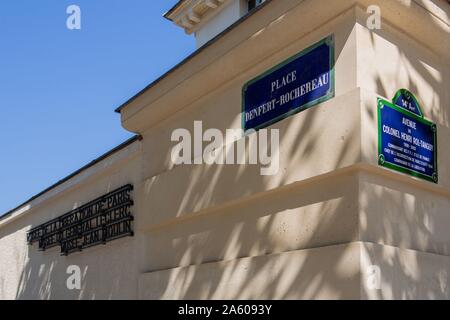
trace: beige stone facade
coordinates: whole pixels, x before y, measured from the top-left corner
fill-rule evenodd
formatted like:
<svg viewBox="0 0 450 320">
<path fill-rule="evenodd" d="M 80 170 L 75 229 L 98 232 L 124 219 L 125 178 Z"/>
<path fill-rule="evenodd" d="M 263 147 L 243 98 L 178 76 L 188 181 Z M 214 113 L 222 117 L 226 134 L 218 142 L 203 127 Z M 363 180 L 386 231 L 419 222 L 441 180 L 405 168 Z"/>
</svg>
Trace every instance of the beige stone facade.
<svg viewBox="0 0 450 320">
<path fill-rule="evenodd" d="M 0 219 L 0 299 L 415 299 L 450 298 L 450 53 L 450 4 L 443 0 L 271 0 L 240 19 L 210 42 L 120 108 L 122 127 L 141 136 Z M 205 128 L 229 129 L 241 127 L 242 87 L 246 82 L 331 34 L 335 40 L 335 97 L 269 126 L 280 131 L 280 171 L 274 176 L 262 176 L 258 165 L 174 165 L 171 160 L 171 133 L 178 128 L 193 130 L 194 121 L 201 120 Z M 426 117 L 437 124 L 439 183 L 435 184 L 380 167 L 377 162 L 377 98 L 390 100 L 399 88 L 408 88 L 420 101 Z M 64 257 L 53 249 L 42 252 L 26 243 L 26 231 L 125 184 L 134 184 L 134 237 L 128 237 Z M 66 286 L 68 265 L 79 265 L 82 271 L 82 289 L 69 291 Z M 381 8 L 382 26 L 380 30 L 368 30 L 366 8 L 374 3 Z M 380 288 L 368 287 L 372 265 L 380 269 Z"/>
</svg>

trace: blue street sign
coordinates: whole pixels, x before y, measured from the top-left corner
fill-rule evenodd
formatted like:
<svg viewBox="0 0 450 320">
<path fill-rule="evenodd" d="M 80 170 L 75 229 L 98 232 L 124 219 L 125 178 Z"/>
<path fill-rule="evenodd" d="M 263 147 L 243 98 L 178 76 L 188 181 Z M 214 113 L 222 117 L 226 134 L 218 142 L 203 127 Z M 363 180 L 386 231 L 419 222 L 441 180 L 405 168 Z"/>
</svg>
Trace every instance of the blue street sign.
<svg viewBox="0 0 450 320">
<path fill-rule="evenodd" d="M 247 83 L 243 89 L 242 121 L 244 130 L 263 128 L 293 114 L 301 111 L 334 97 L 334 39 L 332 35 L 308 48 Z"/>
<path fill-rule="evenodd" d="M 418 177 L 436 183 L 438 182 L 437 157 L 437 129 L 435 124 L 407 110 L 382 99 L 378 99 L 378 162 L 382 166 Z"/>
</svg>

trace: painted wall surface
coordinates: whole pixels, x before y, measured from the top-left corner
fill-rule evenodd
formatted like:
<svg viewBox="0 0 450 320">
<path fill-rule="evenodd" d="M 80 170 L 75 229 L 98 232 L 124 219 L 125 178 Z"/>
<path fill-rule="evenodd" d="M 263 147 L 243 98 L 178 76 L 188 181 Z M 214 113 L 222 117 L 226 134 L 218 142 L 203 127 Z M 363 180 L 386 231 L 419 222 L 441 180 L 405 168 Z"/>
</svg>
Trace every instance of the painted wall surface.
<svg viewBox="0 0 450 320">
<path fill-rule="evenodd" d="M 144 159 L 154 151 L 164 156 L 156 162 L 144 161 L 145 184 L 143 202 L 151 214 L 145 216 L 142 226 L 147 236 L 146 271 L 139 282 L 140 297 L 153 299 L 212 298 L 448 298 L 448 247 L 450 243 L 445 231 L 449 217 L 447 210 L 449 202 L 447 167 L 447 109 L 449 98 L 445 89 L 449 72 L 448 60 L 422 43 L 427 39 L 416 40 L 386 21 L 382 29 L 371 33 L 366 26 L 367 14 L 361 6 L 346 8 L 316 28 L 306 12 L 323 12 L 310 1 L 305 2 L 276 17 L 262 29 L 255 26 L 248 38 L 209 65 L 201 66 L 206 78 L 209 68 L 219 65 L 225 70 L 235 69 L 240 71 L 207 90 L 198 73 L 184 79 L 177 89 L 182 93 L 184 85 L 205 94 L 195 98 L 179 100 L 168 91 L 151 102 L 144 97 L 130 109 L 146 105 L 141 112 L 168 101 L 185 106 L 144 132 Z M 170 140 L 170 133 L 177 128 L 186 128 L 193 132 L 193 121 L 202 119 L 204 128 L 240 128 L 241 89 L 244 83 L 331 33 L 336 36 L 336 98 L 270 126 L 280 130 L 281 171 L 274 176 L 260 176 L 258 166 L 186 165 L 173 167 L 170 161 L 170 143 L 166 146 L 160 142 Z M 427 117 L 438 124 L 440 183 L 436 185 L 377 167 L 377 97 L 390 100 L 399 88 L 408 88 L 421 97 Z M 368 287 L 368 272 L 373 265 L 381 270 L 381 290 Z M 147 127 L 124 115 L 125 126 Z M 295 28 L 299 21 L 305 22 L 308 32 Z M 421 11 L 423 24 L 434 20 Z M 383 11 L 393 9 L 388 2 L 381 2 Z M 404 5 L 405 14 L 417 10 Z M 443 41 L 450 39 L 448 24 Z M 371 184 L 369 177 L 376 177 L 380 182 Z M 167 249 L 153 260 L 162 246 Z M 166 90 L 165 83 L 153 91 Z M 403 257 L 416 267 L 406 266 Z M 169 189 L 170 197 L 163 200 Z"/>
<path fill-rule="evenodd" d="M 381 30 L 368 31 L 366 7 L 374 1 L 343 0 L 324 6 L 317 0 L 284 0 L 271 2 L 164 78 L 122 110 L 122 125 L 144 137 L 135 151 L 125 150 L 125 160 L 98 169 L 98 176 L 74 184 L 58 196 L 43 199 L 40 205 L 10 222 L 0 222 L 0 298 L 56 298 L 225 299 L 335 299 L 450 298 L 450 238 L 446 230 L 450 224 L 449 125 L 450 37 L 449 19 L 450 11 L 445 0 L 423 0 L 420 5 L 410 1 L 379 1 L 384 21 Z M 246 82 L 332 33 L 335 38 L 335 98 L 271 125 L 269 129 L 280 129 L 280 170 L 274 176 L 261 176 L 259 165 L 175 165 L 171 162 L 172 132 L 180 127 L 193 131 L 194 121 L 202 120 L 203 129 L 216 128 L 222 131 L 241 127 L 241 89 Z M 65 258 L 50 252 L 42 253 L 26 245 L 25 232 L 28 228 L 66 211 L 85 199 L 131 181 L 135 186 L 135 238 L 127 238 Z M 391 100 L 395 92 L 404 87 L 416 94 L 427 117 L 438 125 L 439 184 L 434 184 L 377 166 L 377 97 Z M 71 263 L 81 265 L 85 273 L 81 292 L 69 292 L 64 288 L 65 267 Z M 380 272 L 380 288 L 370 287 L 368 280 L 374 265 Z M 224 150 L 236 146 L 234 142 L 223 146 Z M 202 155 L 194 152 L 193 159 Z"/>
</svg>

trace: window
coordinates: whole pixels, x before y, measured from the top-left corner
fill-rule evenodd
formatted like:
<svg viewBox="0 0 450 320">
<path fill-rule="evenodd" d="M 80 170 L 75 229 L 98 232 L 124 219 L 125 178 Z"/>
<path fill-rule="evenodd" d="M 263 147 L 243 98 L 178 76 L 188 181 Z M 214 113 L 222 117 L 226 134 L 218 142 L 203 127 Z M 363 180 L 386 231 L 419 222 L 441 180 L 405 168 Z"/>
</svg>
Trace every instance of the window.
<svg viewBox="0 0 450 320">
<path fill-rule="evenodd" d="M 263 3 L 266 0 L 249 0 L 248 3 L 248 11 L 250 11 Z"/>
</svg>

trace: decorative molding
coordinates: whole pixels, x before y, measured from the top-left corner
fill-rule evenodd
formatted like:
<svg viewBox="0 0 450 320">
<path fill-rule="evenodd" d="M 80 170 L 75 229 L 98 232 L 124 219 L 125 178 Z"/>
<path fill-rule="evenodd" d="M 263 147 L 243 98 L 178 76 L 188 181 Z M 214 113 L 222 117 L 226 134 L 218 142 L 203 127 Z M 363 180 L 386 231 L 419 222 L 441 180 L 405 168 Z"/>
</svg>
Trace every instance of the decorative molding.
<svg viewBox="0 0 450 320">
<path fill-rule="evenodd" d="M 184 0 L 166 13 L 164 17 L 172 21 L 177 25 L 183 28 L 187 34 L 191 34 L 197 30 L 199 25 L 203 22 L 219 12 L 225 5 L 227 3 L 235 0 Z"/>
</svg>

